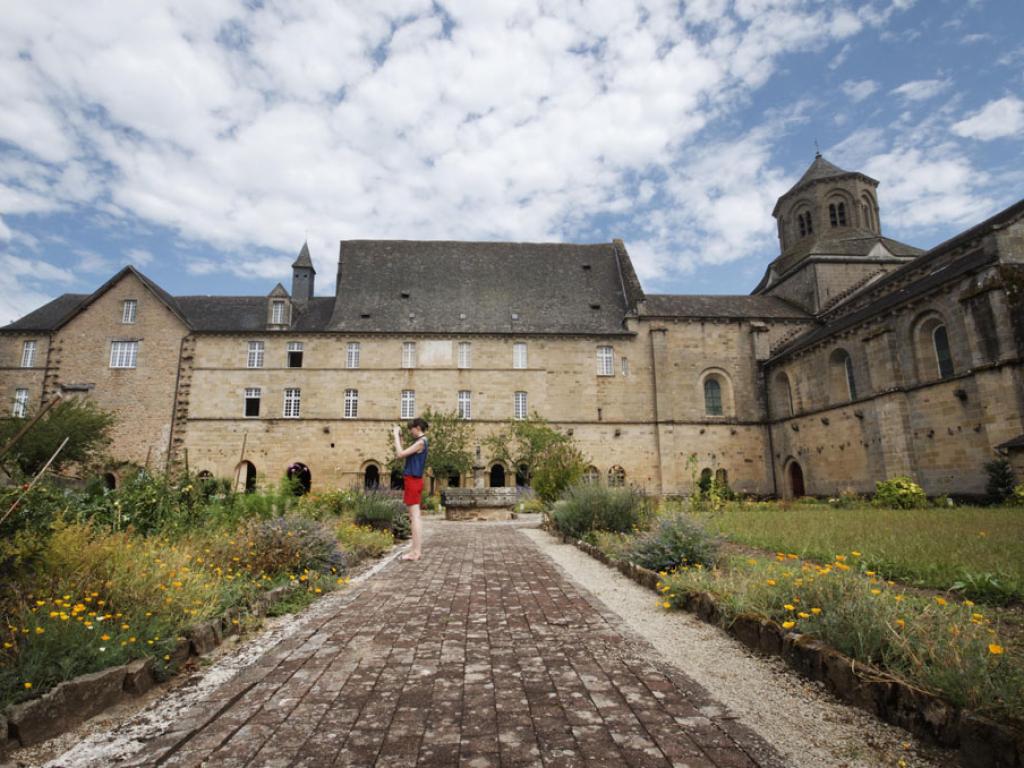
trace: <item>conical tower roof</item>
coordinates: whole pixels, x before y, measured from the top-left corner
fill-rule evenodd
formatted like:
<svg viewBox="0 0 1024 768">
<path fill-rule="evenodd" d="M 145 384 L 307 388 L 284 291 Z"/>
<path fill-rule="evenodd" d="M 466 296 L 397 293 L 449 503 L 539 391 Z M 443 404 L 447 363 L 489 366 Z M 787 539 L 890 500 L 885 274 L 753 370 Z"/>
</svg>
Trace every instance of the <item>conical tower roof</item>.
<svg viewBox="0 0 1024 768">
<path fill-rule="evenodd" d="M 773 211 L 773 216 L 777 216 L 779 210 L 782 203 L 796 193 L 817 182 L 832 179 L 847 177 L 859 177 L 877 186 L 878 182 L 862 173 L 855 171 L 847 171 L 826 160 L 818 151 L 813 161 L 797 182 L 784 194 L 779 198 Z"/>
<path fill-rule="evenodd" d="M 312 269 L 315 274 L 315 269 L 311 259 L 310 253 L 308 247 L 308 243 L 304 243 L 296 260 L 292 265 L 293 268 L 307 268 Z"/>
</svg>

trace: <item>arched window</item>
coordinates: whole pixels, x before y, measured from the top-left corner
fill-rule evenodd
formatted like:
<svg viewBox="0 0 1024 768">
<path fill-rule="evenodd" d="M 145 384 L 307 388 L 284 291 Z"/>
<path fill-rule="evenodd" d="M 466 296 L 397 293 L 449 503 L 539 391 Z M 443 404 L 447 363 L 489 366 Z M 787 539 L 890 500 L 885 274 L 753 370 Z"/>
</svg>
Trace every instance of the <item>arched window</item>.
<svg viewBox="0 0 1024 768">
<path fill-rule="evenodd" d="M 861 204 L 862 224 L 863 228 L 873 231 L 877 231 L 874 222 L 874 206 L 870 196 L 864 195 L 861 199 Z"/>
<path fill-rule="evenodd" d="M 932 312 L 927 314 L 917 322 L 913 336 L 914 354 L 920 381 L 949 378 L 956 373 L 949 340 L 947 326 L 939 314 Z"/>
<path fill-rule="evenodd" d="M 720 489 L 724 489 L 728 487 L 728 473 L 726 469 L 722 468 L 718 468 L 715 473 L 715 483 Z"/>
<path fill-rule="evenodd" d="M 707 377 L 704 382 L 705 413 L 708 415 L 718 416 L 723 415 L 721 384 L 717 378 L 711 377 Z"/>
<path fill-rule="evenodd" d="M 625 470 L 620 466 L 617 465 L 610 468 L 608 472 L 608 487 L 623 487 L 625 483 Z"/>
<path fill-rule="evenodd" d="M 599 482 L 599 472 L 597 468 L 593 466 L 588 466 L 584 472 L 582 480 L 584 484 L 597 486 Z"/>
<path fill-rule="evenodd" d="M 788 375 L 784 372 L 779 371 L 772 379 L 771 393 L 772 415 L 777 418 L 786 418 L 793 415 L 794 409 L 791 384 Z"/>
<path fill-rule="evenodd" d="M 489 475 L 490 487 L 505 487 L 505 467 L 500 463 L 496 463 L 491 467 Z"/>
<path fill-rule="evenodd" d="M 236 469 L 236 486 L 240 490 L 244 490 L 245 493 L 255 493 L 257 486 L 257 472 L 253 463 L 248 461 L 242 461 Z"/>
<path fill-rule="evenodd" d="M 941 378 L 947 378 L 953 376 L 954 370 L 947 332 L 945 325 L 938 325 L 933 332 L 933 342 L 936 358 L 937 367 Z"/>
<path fill-rule="evenodd" d="M 838 226 L 846 226 L 847 222 L 846 211 L 844 202 L 829 203 L 829 213 L 830 225 L 834 228 Z"/>
<path fill-rule="evenodd" d="M 701 472 L 698 484 L 698 489 L 700 493 L 705 494 L 710 490 L 713 477 L 713 473 L 711 469 L 706 467 Z"/>
<path fill-rule="evenodd" d="M 806 225 L 804 219 L 804 215 L 802 214 L 798 214 L 797 219 L 800 238 L 801 237 L 805 236 L 807 233 Z"/>
<path fill-rule="evenodd" d="M 831 402 L 836 403 L 854 400 L 857 398 L 857 390 L 852 359 L 847 351 L 843 349 L 836 349 L 830 357 L 829 372 Z"/>
<path fill-rule="evenodd" d="M 808 234 L 813 234 L 814 230 L 813 228 L 812 217 L 810 211 L 806 211 L 804 215 L 806 229 Z"/>
</svg>

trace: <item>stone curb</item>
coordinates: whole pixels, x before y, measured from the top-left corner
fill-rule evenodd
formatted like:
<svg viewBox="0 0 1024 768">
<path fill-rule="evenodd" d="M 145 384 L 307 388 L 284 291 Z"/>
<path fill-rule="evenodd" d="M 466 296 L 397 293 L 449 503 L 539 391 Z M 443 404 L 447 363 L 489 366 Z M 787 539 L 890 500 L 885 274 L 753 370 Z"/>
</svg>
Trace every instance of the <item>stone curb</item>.
<svg viewBox="0 0 1024 768">
<path fill-rule="evenodd" d="M 867 711 L 880 719 L 947 748 L 957 748 L 961 768 L 1024 768 L 1024 733 L 955 706 L 932 694 L 917 689 L 900 679 L 852 659 L 823 643 L 798 633 L 787 632 L 776 622 L 753 615 L 738 615 L 729 626 L 724 626 L 720 609 L 709 593 L 691 593 L 684 596 L 683 607 L 707 622 L 718 625 L 750 649 L 766 655 L 781 656 L 790 667 L 809 679 L 823 683 L 829 691 L 844 701 Z M 655 593 L 661 580 L 657 573 L 627 561 L 613 559 L 593 545 L 561 535 L 563 543 L 570 544 Z"/>
<path fill-rule="evenodd" d="M 63 682 L 41 696 L 9 707 L 0 714 L 0 762 L 13 749 L 37 744 L 67 732 L 106 709 L 150 690 L 156 683 L 153 658 L 140 658 L 123 665 L 80 676 Z M 237 607 L 227 610 L 223 616 L 205 621 L 186 630 L 170 654 L 172 664 L 180 664 L 192 656 L 202 656 L 214 650 L 226 636 L 237 633 L 241 612 Z M 290 586 L 280 586 L 257 595 L 249 606 L 251 615 L 264 616 L 270 608 L 285 599 L 295 589 Z"/>
</svg>

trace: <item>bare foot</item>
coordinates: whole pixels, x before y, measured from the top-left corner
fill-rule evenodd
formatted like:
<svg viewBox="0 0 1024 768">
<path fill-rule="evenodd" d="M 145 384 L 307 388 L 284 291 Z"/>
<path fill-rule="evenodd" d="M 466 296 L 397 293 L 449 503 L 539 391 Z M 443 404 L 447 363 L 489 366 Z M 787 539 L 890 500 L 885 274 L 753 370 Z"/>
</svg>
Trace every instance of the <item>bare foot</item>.
<svg viewBox="0 0 1024 768">
<path fill-rule="evenodd" d="M 418 561 L 422 555 L 419 554 L 407 553 L 403 555 L 402 554 L 401 559 L 407 561 Z"/>
</svg>

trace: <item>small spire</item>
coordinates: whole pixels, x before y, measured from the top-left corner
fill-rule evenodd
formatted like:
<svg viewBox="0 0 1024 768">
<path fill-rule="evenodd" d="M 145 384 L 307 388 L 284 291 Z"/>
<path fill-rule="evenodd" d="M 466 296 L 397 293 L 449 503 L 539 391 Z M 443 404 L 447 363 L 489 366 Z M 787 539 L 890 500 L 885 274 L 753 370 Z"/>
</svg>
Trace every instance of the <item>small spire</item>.
<svg viewBox="0 0 1024 768">
<path fill-rule="evenodd" d="M 814 141 L 815 149 L 816 150 L 815 157 L 817 158 L 821 158 L 821 156 L 819 144 L 817 139 L 815 137 Z"/>
<path fill-rule="evenodd" d="M 313 268 L 313 265 L 308 247 L 308 243 L 304 243 L 296 260 L 291 267 L 296 268 Z"/>
</svg>

